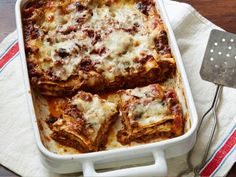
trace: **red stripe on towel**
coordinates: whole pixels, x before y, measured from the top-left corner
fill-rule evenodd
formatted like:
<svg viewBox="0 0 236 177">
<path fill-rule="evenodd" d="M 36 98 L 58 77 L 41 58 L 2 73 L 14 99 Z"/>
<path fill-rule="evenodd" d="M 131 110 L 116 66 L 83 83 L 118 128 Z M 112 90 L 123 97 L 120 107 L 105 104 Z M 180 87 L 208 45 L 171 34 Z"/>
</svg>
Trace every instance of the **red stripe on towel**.
<svg viewBox="0 0 236 177">
<path fill-rule="evenodd" d="M 3 55 L 0 59 L 0 69 L 3 68 L 4 65 L 18 53 L 19 49 L 19 46 L 17 41 L 8 51 L 8 52 Z"/>
<path fill-rule="evenodd" d="M 220 165 L 223 161 L 224 159 L 234 147 L 236 143 L 236 131 L 235 129 L 231 135 L 230 135 L 226 141 L 222 146 L 215 154 L 213 157 L 205 166 L 201 171 L 200 174 L 202 177 L 206 177 L 211 176 L 214 172 Z"/>
</svg>

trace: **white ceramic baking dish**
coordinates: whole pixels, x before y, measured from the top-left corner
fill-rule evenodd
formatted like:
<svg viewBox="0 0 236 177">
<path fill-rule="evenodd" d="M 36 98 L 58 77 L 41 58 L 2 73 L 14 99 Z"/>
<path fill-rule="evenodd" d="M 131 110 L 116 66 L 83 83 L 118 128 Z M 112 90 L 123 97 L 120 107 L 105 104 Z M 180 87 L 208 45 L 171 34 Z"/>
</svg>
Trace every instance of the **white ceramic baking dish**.
<svg viewBox="0 0 236 177">
<path fill-rule="evenodd" d="M 162 0 L 157 0 L 156 5 L 160 12 L 163 20 L 167 27 L 172 51 L 177 63 L 177 67 L 180 74 L 183 90 L 182 97 L 187 98 L 181 100 L 185 102 L 188 110 L 191 126 L 187 132 L 181 136 L 164 141 L 129 147 L 104 151 L 81 154 L 69 154 L 61 155 L 51 152 L 44 146 L 40 137 L 40 133 L 37 122 L 37 117 L 35 113 L 34 104 L 32 97 L 27 68 L 25 52 L 21 16 L 21 11 L 22 7 L 27 0 L 17 0 L 16 7 L 16 19 L 19 43 L 22 65 L 22 71 L 24 74 L 24 81 L 30 115 L 32 119 L 33 127 L 37 145 L 41 154 L 42 163 L 50 170 L 59 173 L 70 173 L 83 171 L 84 176 L 163 176 L 167 175 L 167 168 L 166 159 L 186 153 L 193 147 L 196 139 L 196 131 L 198 119 L 194 103 L 180 53 L 177 45 L 176 40 L 167 16 Z M 139 164 L 139 166 L 126 168 L 115 170 L 111 170 L 104 172 L 96 172 L 96 169 L 115 167 L 119 167 L 122 164 Z M 151 161 L 151 165 L 140 165 L 141 162 Z"/>
</svg>

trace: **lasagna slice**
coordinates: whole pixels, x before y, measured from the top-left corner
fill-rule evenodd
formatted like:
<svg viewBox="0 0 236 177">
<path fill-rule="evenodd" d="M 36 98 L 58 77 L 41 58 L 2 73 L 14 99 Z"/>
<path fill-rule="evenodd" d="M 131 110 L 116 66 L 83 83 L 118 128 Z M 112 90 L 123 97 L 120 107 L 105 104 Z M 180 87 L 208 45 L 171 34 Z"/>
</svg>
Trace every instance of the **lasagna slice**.
<svg viewBox="0 0 236 177">
<path fill-rule="evenodd" d="M 155 4 L 155 0 L 129 0 L 125 1 L 121 0 L 72 0 L 68 1 L 54 0 L 34 0 L 23 7 L 23 24 L 26 54 L 29 74 L 32 86 L 45 95 L 56 96 L 61 96 L 74 94 L 79 90 L 83 90 L 93 92 L 112 90 L 122 88 L 134 88 L 138 86 L 143 86 L 151 83 L 162 82 L 171 77 L 175 74 L 176 66 L 169 46 L 167 32 L 159 13 L 156 9 Z"/>
<path fill-rule="evenodd" d="M 109 129 L 112 124 L 116 119 L 118 113 L 116 104 L 107 101 L 100 98 L 99 96 L 81 91 L 73 97 L 64 112 L 61 118 L 60 118 L 51 126 L 53 133 L 51 136 L 54 140 L 58 141 L 60 144 L 72 147 L 82 152 L 86 152 L 97 151 L 105 148 L 106 143 Z"/>
<path fill-rule="evenodd" d="M 183 122 L 181 106 L 177 98 L 175 91 L 171 89 L 168 89 L 157 84 L 153 84 L 145 87 L 126 90 L 120 91 L 120 95 L 119 108 L 121 112 L 121 116 L 123 127 L 118 133 L 117 136 L 118 141 L 122 144 L 128 144 L 133 141 L 138 142 L 145 142 L 156 139 L 166 139 L 174 137 L 183 134 Z"/>
</svg>

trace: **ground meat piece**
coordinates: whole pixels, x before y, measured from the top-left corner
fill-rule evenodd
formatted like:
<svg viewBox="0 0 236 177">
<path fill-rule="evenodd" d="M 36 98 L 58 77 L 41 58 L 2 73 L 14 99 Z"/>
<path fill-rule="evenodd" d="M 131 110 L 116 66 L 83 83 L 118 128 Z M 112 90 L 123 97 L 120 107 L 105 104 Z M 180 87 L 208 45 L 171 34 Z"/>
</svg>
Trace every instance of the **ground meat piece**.
<svg viewBox="0 0 236 177">
<path fill-rule="evenodd" d="M 81 118 L 82 118 L 82 112 L 76 107 L 78 106 L 71 106 L 65 110 L 65 114 L 70 116 L 76 119 Z"/>
<path fill-rule="evenodd" d="M 75 4 L 77 10 L 80 11 L 84 10 L 86 7 L 84 7 L 81 3 L 77 2 Z"/>
<path fill-rule="evenodd" d="M 66 50 L 67 49 L 60 48 L 60 49 L 55 52 L 59 55 L 57 56 L 60 56 L 62 58 L 64 58 L 70 55 Z"/>
<path fill-rule="evenodd" d="M 94 49 L 89 53 L 92 54 L 96 54 L 102 56 L 105 52 L 106 54 L 106 49 L 104 46 L 103 48 L 95 49 Z"/>
<path fill-rule="evenodd" d="M 82 91 L 82 93 L 80 93 L 79 97 L 83 100 L 89 102 L 93 101 L 92 100 L 92 96 L 91 95 L 86 93 L 85 95 Z"/>
<path fill-rule="evenodd" d="M 95 34 L 94 30 L 92 29 L 86 29 L 82 31 L 87 34 L 89 38 L 94 38 Z"/>
<path fill-rule="evenodd" d="M 93 66 L 93 64 L 91 60 L 92 59 L 87 58 L 89 57 L 84 57 L 81 61 L 79 65 L 79 70 L 89 71 L 92 70 Z"/>
<path fill-rule="evenodd" d="M 24 9 L 27 9 L 32 7 L 35 8 L 39 8 L 46 4 L 47 2 L 43 0 L 38 0 L 36 1 L 30 1 L 27 3 L 26 4 L 24 7 Z"/>
<path fill-rule="evenodd" d="M 53 123 L 57 121 L 58 118 L 56 118 L 50 115 L 48 119 L 47 118 L 46 122 L 49 126 L 50 127 L 51 127 Z"/>
<path fill-rule="evenodd" d="M 157 53 L 164 55 L 165 54 L 171 53 L 170 47 L 169 47 L 168 43 L 168 39 L 166 31 L 161 31 L 160 36 L 158 38 L 154 39 L 154 41 Z"/>
<path fill-rule="evenodd" d="M 31 39 L 35 39 L 39 37 L 40 36 L 39 29 L 34 27 L 34 22 L 31 20 L 25 20 L 24 22 L 23 20 L 24 27 L 24 31 L 25 41 L 29 41 Z"/>
<path fill-rule="evenodd" d="M 101 35 L 99 34 L 95 34 L 95 36 L 91 44 L 94 45 L 101 39 Z"/>
<path fill-rule="evenodd" d="M 65 30 L 60 32 L 64 35 L 67 35 L 74 31 L 75 33 L 77 29 L 77 27 L 75 26 L 70 26 Z"/>
<path fill-rule="evenodd" d="M 148 3 L 144 2 L 138 2 L 137 5 L 137 9 L 138 7 L 139 11 L 146 15 L 148 14 Z"/>
<path fill-rule="evenodd" d="M 152 55 L 147 55 L 145 56 L 141 58 L 142 57 L 137 57 L 132 60 L 137 63 L 141 63 L 143 65 L 144 64 L 149 60 L 154 59 Z"/>
</svg>

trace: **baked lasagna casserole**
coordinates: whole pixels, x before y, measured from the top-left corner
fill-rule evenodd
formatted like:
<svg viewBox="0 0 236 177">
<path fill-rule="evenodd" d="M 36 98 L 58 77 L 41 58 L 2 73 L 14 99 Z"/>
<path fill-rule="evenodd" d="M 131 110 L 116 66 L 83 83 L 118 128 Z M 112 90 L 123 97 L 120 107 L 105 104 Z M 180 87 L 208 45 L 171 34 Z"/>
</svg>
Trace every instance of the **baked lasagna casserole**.
<svg viewBox="0 0 236 177">
<path fill-rule="evenodd" d="M 57 106 L 61 113 L 51 118 L 50 108 L 48 118 L 40 121 L 45 121 L 50 135 L 46 138 L 60 146 L 73 148 L 82 153 L 103 150 L 107 149 L 108 140 L 111 134 L 115 134 L 112 139 L 117 141 L 121 146 L 129 146 L 133 143 L 144 143 L 151 142 L 157 139 L 162 140 L 182 135 L 184 131 L 185 122 L 183 113 L 176 89 L 177 75 L 176 64 L 169 45 L 167 30 L 155 5 L 155 0 L 29 0 L 22 9 L 25 48 L 29 77 L 34 94 L 38 95 L 46 100 L 51 100 L 49 105 L 56 99 L 63 100 L 63 106 Z M 114 128 L 116 127 L 115 133 L 111 133 Z"/>
</svg>

